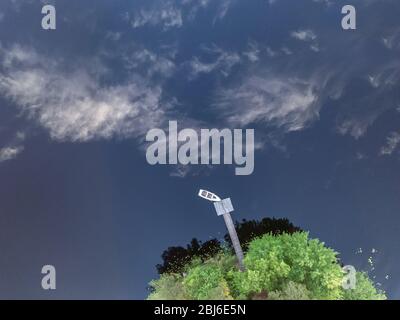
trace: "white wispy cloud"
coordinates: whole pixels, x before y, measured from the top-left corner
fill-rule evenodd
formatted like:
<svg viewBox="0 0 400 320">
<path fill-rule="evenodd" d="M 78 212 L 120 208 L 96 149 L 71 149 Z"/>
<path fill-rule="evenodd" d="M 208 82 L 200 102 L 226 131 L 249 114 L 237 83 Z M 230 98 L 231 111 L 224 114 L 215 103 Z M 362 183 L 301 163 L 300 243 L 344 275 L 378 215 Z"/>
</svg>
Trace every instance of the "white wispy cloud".
<svg viewBox="0 0 400 320">
<path fill-rule="evenodd" d="M 0 149 L 0 163 L 6 161 L 14 159 L 21 153 L 24 149 L 23 143 L 25 139 L 25 133 L 21 131 L 17 131 L 13 139 L 11 139 L 7 145 L 1 148 Z"/>
<path fill-rule="evenodd" d="M 130 23 L 133 28 L 140 28 L 145 26 L 160 27 L 165 31 L 175 28 L 181 28 L 185 22 L 189 22 L 195 20 L 199 11 L 212 6 L 214 11 L 212 22 L 214 24 L 225 17 L 232 6 L 238 0 L 220 0 L 216 1 L 206 0 L 157 0 L 153 1 L 149 1 L 143 6 L 136 8 L 135 12 L 129 13 L 125 16 L 126 20 Z"/>
<path fill-rule="evenodd" d="M 161 104 L 162 89 L 158 86 L 153 86 L 145 79 L 139 76 L 132 76 L 126 83 L 109 85 L 103 84 L 99 75 L 84 68 L 66 68 L 58 61 L 42 56 L 31 48 L 18 46 L 1 50 L 1 57 L 0 61 L 4 71 L 0 75 L 0 93 L 11 100 L 29 117 L 33 119 L 48 131 L 51 137 L 56 140 L 81 141 L 87 141 L 95 139 L 106 139 L 114 137 L 136 137 L 141 135 L 149 128 L 155 127 L 163 121 L 163 117 L 167 106 Z"/>
<path fill-rule="evenodd" d="M 281 48 L 281 51 L 286 55 L 292 55 L 293 53 L 290 49 L 285 46 Z"/>
<path fill-rule="evenodd" d="M 291 34 L 292 37 L 298 40 L 305 41 L 312 41 L 316 39 L 317 37 L 313 30 L 298 30 L 296 31 L 292 31 Z"/>
<path fill-rule="evenodd" d="M 318 42 L 318 38 L 316 34 L 313 30 L 307 29 L 303 30 L 292 31 L 290 34 L 292 38 L 308 43 L 309 43 L 309 47 L 312 51 L 317 52 L 321 51 L 320 50 L 320 46 Z"/>
<path fill-rule="evenodd" d="M 375 88 L 385 87 L 390 88 L 397 85 L 400 80 L 400 64 L 399 60 L 394 62 L 390 62 L 377 66 L 373 74 L 368 74 L 367 78 L 372 87 Z"/>
<path fill-rule="evenodd" d="M 181 2 L 185 18 L 190 21 L 193 21 L 196 17 L 198 13 L 201 9 L 205 9 L 211 7 L 213 8 L 213 17 L 212 21 L 214 25 L 219 21 L 225 18 L 229 11 L 238 0 L 217 0 L 219 1 L 211 0 L 180 0 Z"/>
<path fill-rule="evenodd" d="M 155 26 L 162 25 L 163 29 L 167 30 L 174 27 L 181 27 L 183 23 L 182 13 L 180 9 L 174 5 L 171 1 L 167 1 L 160 4 L 161 8 L 155 7 L 148 9 L 140 9 L 138 12 L 134 13 L 130 20 L 131 24 L 133 28 L 138 28 L 147 25 Z"/>
<path fill-rule="evenodd" d="M 210 48 L 204 48 L 207 52 L 212 54 L 217 57 L 211 62 L 202 62 L 198 57 L 194 57 L 189 63 L 190 69 L 190 78 L 193 79 L 202 74 L 207 74 L 212 72 L 217 71 L 221 72 L 224 76 L 228 76 L 232 68 L 236 65 L 241 62 L 241 58 L 239 54 L 234 52 L 226 51 L 218 47 L 214 47 Z"/>
<path fill-rule="evenodd" d="M 258 43 L 254 42 L 250 42 L 248 45 L 248 49 L 244 52 L 243 51 L 243 55 L 245 55 L 250 62 L 256 62 L 260 60 L 260 57 L 261 51 L 259 47 Z"/>
<path fill-rule="evenodd" d="M 400 47 L 400 28 L 395 28 L 397 29 L 393 30 L 380 38 L 384 46 L 388 49 L 392 50 Z"/>
<path fill-rule="evenodd" d="M 228 89 L 220 89 L 215 105 L 229 124 L 236 126 L 245 126 L 256 123 L 263 123 L 268 126 L 273 126 L 281 128 L 287 132 L 300 130 L 307 126 L 308 123 L 318 118 L 318 110 L 317 97 L 311 84 L 298 79 L 282 79 L 269 74 L 263 77 L 259 76 L 250 76 L 242 80 L 236 85 Z"/>
<path fill-rule="evenodd" d="M 220 20 L 224 18 L 227 14 L 231 7 L 235 1 L 236 0 L 220 0 L 219 7 L 216 15 L 214 19 L 214 23 L 218 20 Z"/>
<path fill-rule="evenodd" d="M 396 132 L 392 132 L 387 138 L 386 140 L 386 144 L 382 147 L 380 151 L 380 155 L 385 156 L 392 155 L 395 150 L 397 149 L 400 144 L 400 133 Z"/>
<path fill-rule="evenodd" d="M 353 91 L 350 76 L 357 71 L 359 67 L 356 63 L 347 70 L 343 79 L 335 75 L 340 80 L 338 84 L 337 104 L 341 110 L 337 128 L 340 134 L 349 134 L 355 138 L 358 139 L 364 136 L 368 130 L 384 112 L 395 109 L 398 102 L 397 94 L 400 77 L 400 64 L 399 60 L 388 60 L 378 64 L 371 68 L 371 72 L 364 77 L 365 81 L 371 87 L 367 94 Z"/>
<path fill-rule="evenodd" d="M 23 146 L 11 146 L 13 147 L 8 147 L 0 148 L 0 163 L 6 161 L 11 160 L 17 157 L 23 150 L 24 149 Z"/>
<path fill-rule="evenodd" d="M 155 75 L 160 76 L 163 78 L 168 78 L 173 74 L 176 69 L 176 65 L 172 60 L 167 57 L 155 53 L 146 49 L 139 49 L 132 52 L 128 54 L 124 54 L 123 57 L 125 64 L 128 69 L 138 70 L 144 67 L 147 71 L 147 76 L 151 76 Z"/>
<path fill-rule="evenodd" d="M 210 3 L 213 0 L 182 0 L 182 5 L 184 6 L 188 6 L 189 8 L 189 10 L 187 16 L 188 20 L 193 20 L 195 19 L 197 15 L 199 10 L 202 9 L 207 8 Z"/>
</svg>

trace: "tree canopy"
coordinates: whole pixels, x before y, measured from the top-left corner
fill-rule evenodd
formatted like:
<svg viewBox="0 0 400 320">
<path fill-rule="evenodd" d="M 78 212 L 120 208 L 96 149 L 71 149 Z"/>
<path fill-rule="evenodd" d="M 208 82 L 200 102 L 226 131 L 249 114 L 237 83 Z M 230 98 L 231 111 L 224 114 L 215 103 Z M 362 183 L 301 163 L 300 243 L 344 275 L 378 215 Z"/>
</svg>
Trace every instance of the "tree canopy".
<svg viewBox="0 0 400 320">
<path fill-rule="evenodd" d="M 318 299 L 339 300 L 359 300 L 386 299 L 385 294 L 375 288 L 374 284 L 365 273 L 357 272 L 357 283 L 355 289 L 344 290 L 342 286 L 343 272 L 335 251 L 316 239 L 310 239 L 308 233 L 303 232 L 266 234 L 249 242 L 244 260 L 246 270 L 242 272 L 237 269 L 236 258 L 229 249 L 222 249 L 207 259 L 194 258 L 183 267 L 182 273 L 163 273 L 158 280 L 154 280 L 150 284 L 152 291 L 148 298 L 149 300 L 182 299 L 201 300 L 205 299 L 218 300 L 241 299 L 298 300 Z"/>
<path fill-rule="evenodd" d="M 169 248 L 163 252 L 162 257 L 163 263 L 156 266 L 156 267 L 159 274 L 168 273 L 181 273 L 186 265 L 194 259 L 196 258 L 204 261 L 220 252 L 224 249 L 224 243 L 216 239 L 212 239 L 203 243 L 197 239 L 193 239 L 186 247 L 178 246 Z M 247 251 L 247 246 L 250 241 L 265 234 L 269 233 L 276 235 L 284 233 L 291 234 L 302 230 L 300 228 L 295 226 L 287 219 L 264 218 L 260 221 L 252 220 L 243 220 L 240 222 L 236 222 L 236 230 L 244 251 Z M 232 250 L 232 246 L 229 234 L 224 235 L 225 245 Z"/>
</svg>

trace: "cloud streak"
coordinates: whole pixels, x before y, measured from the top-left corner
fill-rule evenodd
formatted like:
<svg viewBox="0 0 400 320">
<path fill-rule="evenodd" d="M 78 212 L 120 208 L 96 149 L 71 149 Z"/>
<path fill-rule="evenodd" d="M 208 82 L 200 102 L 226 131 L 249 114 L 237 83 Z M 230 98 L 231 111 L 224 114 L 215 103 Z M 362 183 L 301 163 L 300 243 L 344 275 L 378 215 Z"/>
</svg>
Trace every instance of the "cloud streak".
<svg viewBox="0 0 400 320">
<path fill-rule="evenodd" d="M 0 149 L 0 163 L 10 160 L 14 159 L 23 151 L 24 147 L 22 146 L 13 146 L 11 147 L 5 147 Z"/>
<path fill-rule="evenodd" d="M 31 48 L 23 48 L 19 46 L 15 46 L 8 50 L 3 50 L 1 60 L 4 71 L 0 76 L 0 92 L 15 103 L 27 116 L 33 119 L 48 131 L 52 138 L 59 141 L 77 141 L 82 142 L 97 139 L 109 139 L 115 137 L 137 137 L 144 134 L 147 129 L 159 125 L 163 120 L 167 103 L 163 104 L 162 99 L 162 89 L 158 86 L 153 86 L 140 76 L 133 76 L 123 84 L 103 84 L 101 76 L 83 68 L 74 68 L 67 70 L 57 61 L 41 56 Z"/>
<path fill-rule="evenodd" d="M 380 151 L 380 155 L 385 156 L 389 156 L 393 154 L 400 144 L 400 133 L 396 132 L 393 132 L 387 137 L 385 146 L 382 147 Z"/>
<path fill-rule="evenodd" d="M 268 74 L 263 76 L 250 76 L 244 79 L 230 89 L 221 89 L 218 93 L 215 105 L 218 108 L 230 125 L 243 127 L 258 123 L 282 129 L 286 132 L 297 131 L 306 127 L 309 123 L 318 118 L 319 107 L 316 103 L 318 98 L 314 92 L 313 85 L 305 82 L 299 79 L 282 79 L 272 74 Z"/>
</svg>

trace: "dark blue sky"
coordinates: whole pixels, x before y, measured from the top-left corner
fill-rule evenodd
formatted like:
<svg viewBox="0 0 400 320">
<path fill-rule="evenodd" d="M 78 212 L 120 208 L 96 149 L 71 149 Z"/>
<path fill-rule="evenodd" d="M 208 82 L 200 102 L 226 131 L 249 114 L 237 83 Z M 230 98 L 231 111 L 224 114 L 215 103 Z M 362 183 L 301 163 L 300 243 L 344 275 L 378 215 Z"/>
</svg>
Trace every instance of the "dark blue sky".
<svg viewBox="0 0 400 320">
<path fill-rule="evenodd" d="M 60 0 L 54 1 L 2 0 L 0 9 L 0 298 L 107 298 L 144 299 L 148 282 L 157 276 L 155 268 L 163 250 L 170 246 L 187 244 L 194 236 L 203 240 L 224 236 L 224 221 L 216 216 L 211 205 L 197 197 L 198 188 L 205 188 L 232 199 L 237 219 L 260 219 L 267 216 L 285 217 L 338 251 L 343 262 L 370 272 L 371 278 L 393 298 L 400 299 L 400 276 L 397 271 L 400 260 L 400 147 L 400 3 L 395 0 L 351 0 L 357 11 L 357 30 L 345 31 L 341 28 L 341 7 L 349 1 L 309 0 L 141 0 Z M 146 162 L 144 137 L 149 129 L 166 126 L 169 120 L 177 120 L 180 128 L 254 128 L 256 132 L 255 171 L 251 176 L 234 176 L 234 166 L 150 166 Z M 47 264 L 55 265 L 57 272 L 57 290 L 50 292 L 41 290 L 41 267 Z M 41 6 L 48 3 L 57 8 L 57 30 L 45 32 L 41 27 Z M 367 261 L 372 255 L 374 271 Z"/>
</svg>

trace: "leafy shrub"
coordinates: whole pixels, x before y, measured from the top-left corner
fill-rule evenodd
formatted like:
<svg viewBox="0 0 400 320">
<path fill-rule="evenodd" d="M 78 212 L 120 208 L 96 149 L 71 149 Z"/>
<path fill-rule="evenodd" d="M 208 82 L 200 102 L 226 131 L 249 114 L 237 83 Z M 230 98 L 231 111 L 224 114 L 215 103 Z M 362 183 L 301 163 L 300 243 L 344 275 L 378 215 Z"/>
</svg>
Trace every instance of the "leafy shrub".
<svg viewBox="0 0 400 320">
<path fill-rule="evenodd" d="M 346 300 L 385 300 L 386 296 L 384 292 L 376 289 L 373 283 L 369 278 L 367 274 L 363 272 L 357 272 L 356 277 L 356 284 L 355 289 L 343 290 L 343 299 Z"/>
<path fill-rule="evenodd" d="M 182 273 L 185 267 L 195 259 L 199 259 L 205 261 L 223 251 L 225 245 L 216 239 L 212 239 L 203 243 L 203 242 L 194 239 L 185 247 L 170 247 L 162 253 L 162 264 L 158 264 L 156 267 L 159 274 L 168 273 Z M 301 229 L 295 226 L 286 219 L 265 218 L 260 221 L 252 220 L 243 220 L 235 224 L 236 230 L 244 251 L 247 251 L 247 244 L 257 237 L 270 233 L 274 235 L 278 235 L 284 233 L 292 233 L 301 231 Z M 229 234 L 224 235 L 225 242 L 231 250 L 233 252 L 231 241 Z"/>
<path fill-rule="evenodd" d="M 204 261 L 218 254 L 222 250 L 221 243 L 216 239 L 212 239 L 203 243 L 203 242 L 197 240 L 197 239 L 193 239 L 186 247 L 170 247 L 162 253 L 162 257 L 163 263 L 156 266 L 157 270 L 159 274 L 168 273 L 179 273 L 183 272 L 184 268 L 195 259 L 200 259 Z"/>
<path fill-rule="evenodd" d="M 346 290 L 342 288 L 343 273 L 337 258 L 337 253 L 316 239 L 309 239 L 308 233 L 302 232 L 276 235 L 268 234 L 250 242 L 244 261 L 246 269 L 243 273 L 238 270 L 236 258 L 229 250 L 221 251 L 213 257 L 205 261 L 199 258 L 192 261 L 185 266 L 180 274 L 162 274 L 159 280 L 152 281 L 150 285 L 153 290 L 148 299 L 156 300 L 173 299 L 215 300 L 238 299 L 302 300 L 315 299 L 327 299 L 366 300 L 386 299 L 384 293 L 377 290 L 374 285 L 365 273 L 358 272 L 356 290 Z"/>
<path fill-rule="evenodd" d="M 266 234 L 278 235 L 286 233 L 286 234 L 290 234 L 303 231 L 298 227 L 293 225 L 288 219 L 284 218 L 264 218 L 260 221 L 254 220 L 249 220 L 243 219 L 240 223 L 238 222 L 235 223 L 235 227 L 243 249 L 246 252 L 248 248 L 248 244 L 254 239 L 261 237 Z M 231 240 L 229 234 L 226 234 L 224 237 L 226 243 L 232 248 Z"/>
<path fill-rule="evenodd" d="M 186 300 L 190 297 L 186 293 L 183 284 L 183 279 L 180 275 L 172 274 L 165 274 L 160 276 L 159 280 L 154 280 L 150 282 L 150 286 L 152 289 L 152 293 L 148 296 L 147 300 Z"/>
<path fill-rule="evenodd" d="M 295 283 L 291 281 L 286 284 L 282 290 L 274 291 L 268 294 L 268 300 L 310 300 L 311 293 L 309 291 L 306 287 L 305 285 L 296 283 Z"/>
<path fill-rule="evenodd" d="M 228 254 L 221 254 L 216 257 L 209 260 L 205 263 L 203 263 L 199 260 L 193 262 L 189 268 L 184 280 L 183 284 L 186 291 L 191 298 L 197 300 L 228 300 L 232 299 L 226 278 L 227 273 L 234 269 L 235 258 Z"/>
<path fill-rule="evenodd" d="M 235 291 L 240 298 L 246 298 L 252 294 L 261 292 L 265 290 L 270 291 L 282 290 L 290 281 L 297 283 L 304 284 L 311 294 L 312 298 L 317 299 L 339 299 L 341 296 L 341 283 L 343 276 L 340 266 L 337 262 L 336 253 L 331 249 L 326 247 L 318 240 L 308 240 L 308 233 L 303 233 L 285 234 L 277 236 L 270 235 L 266 235 L 261 238 L 254 240 L 250 243 L 248 251 L 244 260 L 246 271 L 242 273 L 235 273 L 234 278 Z"/>
</svg>

